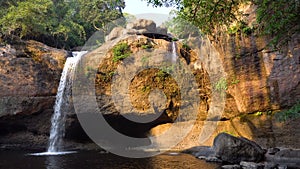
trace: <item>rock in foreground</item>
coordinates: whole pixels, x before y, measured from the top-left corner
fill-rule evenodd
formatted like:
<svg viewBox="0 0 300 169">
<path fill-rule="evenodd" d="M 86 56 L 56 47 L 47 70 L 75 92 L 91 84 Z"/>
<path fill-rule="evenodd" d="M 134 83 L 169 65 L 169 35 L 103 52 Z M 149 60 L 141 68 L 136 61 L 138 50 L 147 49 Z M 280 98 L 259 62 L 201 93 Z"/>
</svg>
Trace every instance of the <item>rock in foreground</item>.
<svg viewBox="0 0 300 169">
<path fill-rule="evenodd" d="M 256 143 L 245 138 L 240 138 L 224 133 L 220 133 L 214 140 L 213 147 L 215 151 L 217 157 L 226 162 L 232 163 L 236 164 L 242 162 L 240 161 L 257 162 L 262 161 L 264 157 L 264 150 L 258 145 Z"/>
</svg>

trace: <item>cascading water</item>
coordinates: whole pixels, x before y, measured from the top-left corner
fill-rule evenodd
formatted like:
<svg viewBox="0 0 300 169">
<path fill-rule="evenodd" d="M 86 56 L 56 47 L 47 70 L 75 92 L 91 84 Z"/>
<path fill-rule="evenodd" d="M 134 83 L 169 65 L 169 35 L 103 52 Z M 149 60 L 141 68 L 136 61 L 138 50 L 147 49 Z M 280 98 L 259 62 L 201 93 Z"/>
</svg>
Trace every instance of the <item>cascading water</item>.
<svg viewBox="0 0 300 169">
<path fill-rule="evenodd" d="M 71 109 L 69 103 L 71 96 L 72 81 L 74 70 L 78 62 L 81 58 L 81 57 L 88 52 L 84 51 L 82 52 L 73 52 L 73 57 L 68 57 L 65 63 L 61 76 L 55 103 L 54 109 L 54 113 L 51 120 L 51 127 L 48 147 L 47 151 L 48 152 L 31 154 L 32 155 L 40 156 L 41 155 L 56 155 L 72 153 L 74 152 L 60 152 L 61 150 L 62 139 L 63 139 L 65 132 L 65 125 L 67 112 Z"/>
<path fill-rule="evenodd" d="M 48 148 L 48 152 L 56 152 L 60 151 L 62 140 L 64 136 L 65 132 L 65 124 L 67 111 L 69 110 L 69 102 L 71 94 L 72 80 L 74 69 L 75 68 L 77 63 L 80 59 L 86 52 L 74 52 L 73 55 L 75 57 L 70 57 L 66 60 L 63 71 L 61 76 L 57 94 L 56 96 L 56 100 L 54 108 L 54 113 L 51 120 L 51 126 L 49 142 Z"/>
<path fill-rule="evenodd" d="M 172 61 L 173 63 L 177 61 L 177 56 L 178 58 L 177 53 L 176 42 L 174 41 L 172 41 Z"/>
</svg>

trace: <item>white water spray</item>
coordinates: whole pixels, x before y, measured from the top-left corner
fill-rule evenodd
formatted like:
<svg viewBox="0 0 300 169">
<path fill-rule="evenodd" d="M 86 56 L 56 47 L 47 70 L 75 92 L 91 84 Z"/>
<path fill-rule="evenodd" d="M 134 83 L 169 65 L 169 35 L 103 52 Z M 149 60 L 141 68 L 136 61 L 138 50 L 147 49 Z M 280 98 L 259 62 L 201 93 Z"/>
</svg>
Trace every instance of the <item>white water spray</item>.
<svg viewBox="0 0 300 169">
<path fill-rule="evenodd" d="M 73 74 L 75 69 L 76 65 L 80 59 L 86 52 L 75 52 L 73 53 L 74 57 L 70 57 L 66 60 L 63 71 L 61 76 L 55 103 L 54 109 L 54 113 L 51 120 L 51 126 L 49 142 L 48 148 L 47 152 L 50 153 L 57 152 L 61 151 L 62 138 L 64 137 L 65 131 L 65 125 L 67 112 L 69 109 L 69 102 L 71 94 L 71 90 Z"/>
</svg>

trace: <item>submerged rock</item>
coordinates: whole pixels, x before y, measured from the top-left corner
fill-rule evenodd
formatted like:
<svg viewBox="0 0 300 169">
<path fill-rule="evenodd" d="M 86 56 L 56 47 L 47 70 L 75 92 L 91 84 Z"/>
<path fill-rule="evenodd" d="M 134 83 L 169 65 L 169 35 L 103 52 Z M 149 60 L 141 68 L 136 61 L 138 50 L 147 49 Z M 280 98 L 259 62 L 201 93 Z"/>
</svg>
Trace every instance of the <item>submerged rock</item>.
<svg viewBox="0 0 300 169">
<path fill-rule="evenodd" d="M 235 137 L 226 133 L 220 133 L 214 140 L 213 147 L 216 153 L 216 156 L 223 160 L 223 161 L 231 163 L 238 163 L 242 161 L 255 162 L 259 162 L 263 160 L 265 151 L 257 144 L 256 143 L 245 138 L 241 138 Z"/>
</svg>

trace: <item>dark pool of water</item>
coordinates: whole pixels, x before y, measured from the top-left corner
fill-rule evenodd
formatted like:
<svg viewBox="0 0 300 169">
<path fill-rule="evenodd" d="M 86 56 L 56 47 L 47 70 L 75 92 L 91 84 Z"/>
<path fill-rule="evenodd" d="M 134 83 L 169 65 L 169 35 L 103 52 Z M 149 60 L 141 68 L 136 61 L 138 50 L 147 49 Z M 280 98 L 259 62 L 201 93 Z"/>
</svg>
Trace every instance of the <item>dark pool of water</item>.
<svg viewBox="0 0 300 169">
<path fill-rule="evenodd" d="M 211 163 L 207 163 L 187 154 L 181 154 L 175 155 L 168 153 L 149 158 L 138 159 L 121 157 L 113 154 L 105 153 L 98 151 L 82 151 L 77 153 L 65 155 L 57 156 L 31 156 L 27 154 L 33 152 L 15 151 L 0 151 L 0 168 L 3 169 L 85 169 L 83 168 L 92 169 L 177 169 L 188 168 L 195 169 L 216 169 L 221 167 L 217 164 Z"/>
</svg>

